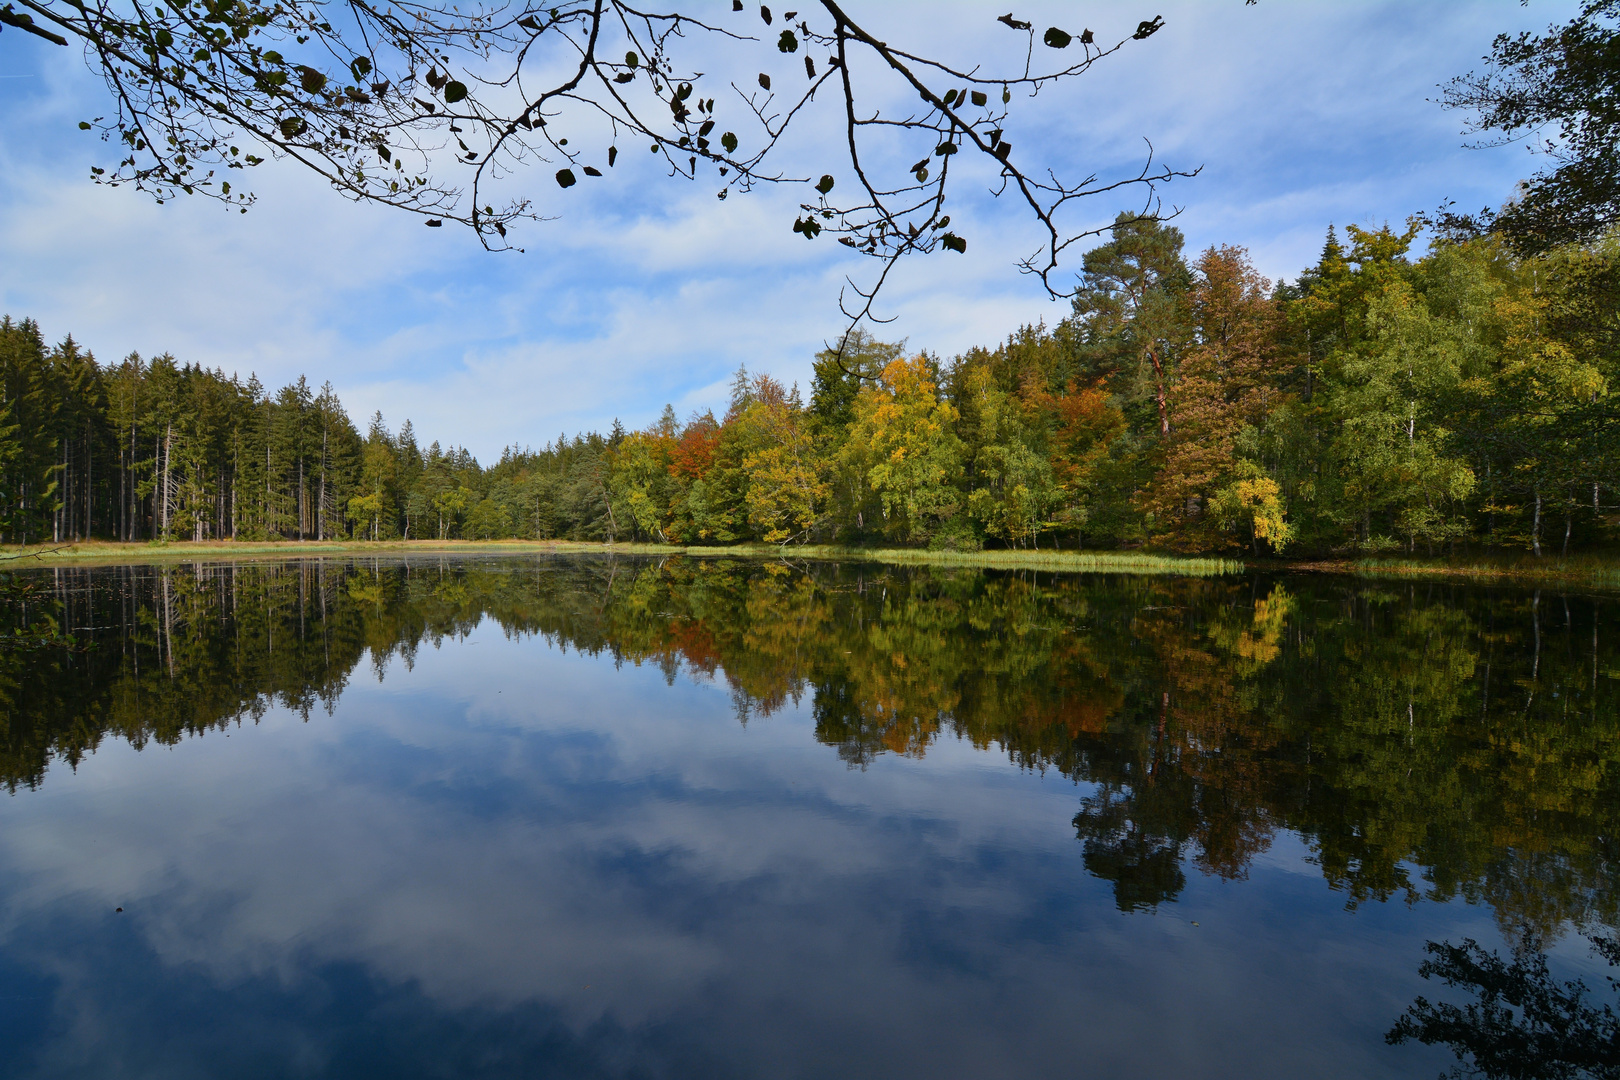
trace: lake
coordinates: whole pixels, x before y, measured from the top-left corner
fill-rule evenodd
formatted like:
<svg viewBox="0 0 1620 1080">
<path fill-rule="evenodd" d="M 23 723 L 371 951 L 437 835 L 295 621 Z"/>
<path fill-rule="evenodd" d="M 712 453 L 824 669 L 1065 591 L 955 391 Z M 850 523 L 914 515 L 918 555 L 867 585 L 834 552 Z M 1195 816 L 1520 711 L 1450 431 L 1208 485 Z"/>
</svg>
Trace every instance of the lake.
<svg viewBox="0 0 1620 1080">
<path fill-rule="evenodd" d="M 8 1077 L 1405 1077 L 1438 1075 L 1457 1061 L 1447 1046 L 1385 1040 L 1415 998 L 1469 1004 L 1469 991 L 1419 974 L 1436 949 L 1470 940 L 1506 959 L 1605 990 L 1610 967 L 1591 945 L 1620 924 L 1620 596 L 1299 575 L 1197 578 L 1064 575 L 766 561 L 525 556 L 200 564 L 26 571 L 37 593 L 8 623 L 46 618 L 91 647 L 0 653 L 0 780 L 0 1073 Z"/>
</svg>

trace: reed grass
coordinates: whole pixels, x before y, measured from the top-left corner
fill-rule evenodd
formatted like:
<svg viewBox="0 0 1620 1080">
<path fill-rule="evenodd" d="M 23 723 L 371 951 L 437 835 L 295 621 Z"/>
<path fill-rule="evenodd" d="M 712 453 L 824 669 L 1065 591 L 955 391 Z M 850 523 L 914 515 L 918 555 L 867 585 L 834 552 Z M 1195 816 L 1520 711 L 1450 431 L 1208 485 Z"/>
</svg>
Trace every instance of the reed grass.
<svg viewBox="0 0 1620 1080">
<path fill-rule="evenodd" d="M 1460 578 L 1484 582 L 1489 581 L 1531 584 L 1546 583 L 1620 588 L 1620 559 L 1613 555 L 1544 556 L 1523 555 L 1492 555 L 1446 559 L 1364 558 L 1350 563 L 1348 569 L 1358 576 L 1374 578 Z"/>
<path fill-rule="evenodd" d="M 1458 579 L 1482 582 L 1535 584 L 1544 583 L 1620 589 L 1620 553 L 1590 554 L 1566 557 L 1498 554 L 1433 559 L 1392 557 L 1296 561 L 1268 559 L 1255 564 L 1223 557 L 1183 557 L 1135 551 L 934 551 L 922 549 L 845 547 L 829 545 L 782 546 L 766 544 L 715 546 L 516 540 L 472 541 L 337 541 L 120 543 L 107 541 L 0 548 L 0 570 L 69 565 L 106 565 L 172 562 L 464 555 L 630 555 L 634 556 L 856 561 L 885 564 L 1101 574 L 1208 576 L 1240 574 L 1246 571 L 1323 571 L 1379 579 Z"/>
<path fill-rule="evenodd" d="M 442 555 L 515 554 L 688 556 L 706 558 L 755 558 L 875 562 L 884 564 L 1064 572 L 1204 576 L 1243 573 L 1244 563 L 1232 559 L 1174 557 L 1137 552 L 989 551 L 962 552 L 821 545 L 786 546 L 759 544 L 702 547 L 649 544 L 612 544 L 563 541 L 422 541 L 237 542 L 221 541 L 154 543 L 93 542 L 0 548 L 0 569 L 23 569 L 36 566 L 99 565 L 164 562 Z"/>
<path fill-rule="evenodd" d="M 1189 558 L 1138 552 L 1066 552 L 1062 551 L 996 550 L 966 552 L 913 549 L 867 549 L 809 545 L 786 549 L 782 554 L 792 558 L 824 559 L 874 562 L 893 565 L 917 565 L 1015 570 L 1024 569 L 1071 573 L 1110 573 L 1197 576 L 1201 577 L 1243 573 L 1246 568 L 1241 561 L 1221 558 Z"/>
<path fill-rule="evenodd" d="M 227 541 L 129 543 L 100 541 L 54 545 L 0 546 L 0 569 L 25 569 L 31 566 L 108 565 L 168 562 L 254 560 L 290 560 L 331 557 L 343 558 L 414 555 L 619 553 L 623 554 L 667 554 L 671 549 L 665 545 L 588 543 L 568 541 L 461 540 L 236 542 Z"/>
</svg>

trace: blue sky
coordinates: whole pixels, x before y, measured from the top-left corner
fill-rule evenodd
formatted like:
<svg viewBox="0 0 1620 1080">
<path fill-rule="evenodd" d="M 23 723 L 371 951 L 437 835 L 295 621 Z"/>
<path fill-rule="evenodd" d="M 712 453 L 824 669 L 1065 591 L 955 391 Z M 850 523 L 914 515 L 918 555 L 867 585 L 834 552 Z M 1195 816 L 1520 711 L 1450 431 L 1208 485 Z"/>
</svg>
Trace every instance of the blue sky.
<svg viewBox="0 0 1620 1080">
<path fill-rule="evenodd" d="M 842 329 L 836 302 L 844 273 L 864 270 L 826 237 L 808 245 L 788 229 L 804 191 L 776 189 L 716 202 L 713 183 L 671 181 L 630 153 L 604 181 L 559 192 L 544 165 L 521 182 L 553 220 L 524 227 L 525 254 L 486 254 L 464 230 L 429 230 L 409 216 L 347 203 L 293 166 L 263 166 L 254 180 L 260 203 L 245 217 L 195 199 L 158 206 L 134 191 L 92 186 L 87 171 L 110 155 L 76 123 L 106 111 L 103 87 L 73 51 L 7 31 L 0 45 L 0 311 L 35 317 L 53 341 L 70 332 L 106 362 L 135 349 L 259 377 L 273 388 L 306 373 L 316 385 L 330 378 L 357 423 L 380 408 L 393 428 L 409 416 L 424 438 L 465 445 L 487 462 L 506 444 L 542 445 L 564 431 L 650 424 L 668 401 L 682 413 L 721 404 L 738 364 L 808 385 L 812 354 Z M 1162 13 L 1166 27 L 1088 74 L 1023 106 L 1008 136 L 1067 175 L 1129 170 L 1150 138 L 1160 161 L 1203 173 L 1167 188 L 1192 253 L 1217 242 L 1244 245 L 1267 275 L 1292 278 L 1316 257 L 1327 224 L 1396 222 L 1451 197 L 1466 210 L 1497 203 L 1537 164 L 1522 146 L 1467 150 L 1462 118 L 1433 104 L 1443 80 L 1476 67 L 1497 32 L 1539 28 L 1571 16 L 1573 4 L 1177 2 L 1137 4 L 1021 4 L 1013 10 L 1038 24 L 1092 25 L 1102 40 L 1126 36 L 1139 19 Z M 1001 338 L 1024 322 L 1058 320 L 1067 312 L 1014 267 L 1040 240 L 1012 206 L 989 198 L 984 182 L 962 185 L 953 214 L 971 249 L 918 260 L 899 273 L 885 297 L 886 337 L 946 355 Z M 890 42 L 965 60 L 1011 48 L 1015 36 L 992 21 L 1008 4 L 884 2 L 850 6 Z M 826 108 L 786 147 L 785 164 L 816 176 L 841 133 Z M 1105 221 L 1128 202 L 1097 199 L 1076 220 Z"/>
</svg>

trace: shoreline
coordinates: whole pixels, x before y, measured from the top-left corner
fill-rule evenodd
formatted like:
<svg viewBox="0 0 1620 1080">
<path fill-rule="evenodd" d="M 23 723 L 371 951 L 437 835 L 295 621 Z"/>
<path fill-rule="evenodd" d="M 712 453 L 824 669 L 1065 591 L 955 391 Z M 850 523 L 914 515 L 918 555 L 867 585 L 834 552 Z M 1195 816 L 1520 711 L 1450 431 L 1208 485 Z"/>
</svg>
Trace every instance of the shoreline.
<svg viewBox="0 0 1620 1080">
<path fill-rule="evenodd" d="M 1000 550 L 960 552 L 899 548 L 865 548 L 824 545 L 781 546 L 762 544 L 703 546 L 551 540 L 282 541 L 278 542 L 194 541 L 124 543 L 100 540 L 59 544 L 0 547 L 0 569 L 125 565 L 199 561 L 285 561 L 316 558 L 352 558 L 439 555 L 627 555 L 631 556 L 845 561 L 992 569 L 1022 569 L 1077 573 L 1118 573 L 1220 576 L 1257 572 L 1336 574 L 1367 579 L 1456 580 L 1518 584 L 1553 583 L 1620 587 L 1620 559 L 1586 556 L 1531 561 L 1529 556 L 1481 561 L 1384 560 L 1364 558 L 1251 559 L 1165 555 L 1134 551 L 1058 551 Z"/>
<path fill-rule="evenodd" d="M 22 547 L 0 547 L 0 568 L 127 565 L 208 561 L 285 561 L 320 558 L 350 558 L 452 555 L 622 555 L 644 557 L 736 558 L 781 560 L 858 561 L 896 565 L 922 565 L 1035 570 L 1078 573 L 1147 573 L 1201 576 L 1245 573 L 1244 562 L 1235 559 L 1170 556 L 1133 552 L 992 551 L 958 552 L 887 548 L 861 548 L 820 545 L 781 546 L 765 544 L 689 546 L 659 544 L 513 540 L 449 541 L 284 541 L 280 542 L 184 541 L 163 544 L 96 541 Z"/>
</svg>

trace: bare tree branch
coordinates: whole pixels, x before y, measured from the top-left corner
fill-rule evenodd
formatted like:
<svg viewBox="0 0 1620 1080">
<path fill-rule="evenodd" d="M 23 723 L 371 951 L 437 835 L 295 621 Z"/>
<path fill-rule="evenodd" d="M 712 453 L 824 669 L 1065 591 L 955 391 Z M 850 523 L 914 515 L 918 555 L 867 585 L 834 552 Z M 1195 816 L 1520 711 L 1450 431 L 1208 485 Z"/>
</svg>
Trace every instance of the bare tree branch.
<svg viewBox="0 0 1620 1080">
<path fill-rule="evenodd" d="M 1143 168 L 1121 178 L 1065 181 L 1008 140 L 1014 90 L 1031 100 L 1052 84 L 1077 77 L 1163 25 L 1159 18 L 1138 23 L 1135 34 L 1104 47 L 1090 31 L 1044 30 L 1042 46 L 1072 61 L 1050 70 L 1036 69 L 1036 27 L 1009 14 L 993 20 L 1027 36 L 1023 65 L 1003 74 L 948 62 L 878 39 L 836 0 L 816 0 L 814 13 L 757 11 L 764 34 L 674 11 L 642 10 L 627 0 L 563 0 L 553 8 L 518 2 L 323 0 L 13 0 L 0 10 L 0 23 L 62 44 L 75 38 L 108 87 L 112 113 L 80 123 L 120 149 L 117 164 L 91 169 L 99 184 L 132 184 L 163 202 L 184 193 L 212 198 L 245 212 L 255 198 L 238 173 L 278 158 L 294 161 L 322 176 L 341 195 L 418 214 L 430 226 L 459 222 L 492 251 L 514 247 L 517 224 L 541 219 L 529 192 L 537 167 L 563 190 L 613 169 L 623 143 L 642 142 L 663 158 L 671 175 L 693 180 L 713 169 L 721 199 L 764 183 L 814 185 L 792 228 L 812 241 L 824 231 L 880 264 L 869 286 L 848 282 L 856 301 L 839 301 L 852 326 L 880 319 L 873 303 L 902 257 L 968 248 L 948 212 L 954 156 L 966 152 L 1000 178 L 993 194 L 1013 193 L 1043 234 L 1040 250 L 1019 263 L 1056 298 L 1072 292 L 1056 277 L 1061 257 L 1072 244 L 1112 226 L 1111 211 L 1093 225 L 1068 225 L 1063 214 L 1078 199 L 1140 188 L 1142 217 L 1160 216 L 1159 185 L 1196 174 L 1155 164 L 1150 144 Z M 829 89 L 839 97 L 854 196 L 829 202 L 836 175 L 790 176 L 771 163 L 790 134 Z M 728 62 L 752 70 L 757 56 L 803 59 L 804 88 L 782 96 L 764 71 L 754 80 L 695 71 L 696 39 L 721 45 Z M 903 88 L 920 106 L 902 115 L 859 105 Z M 891 176 L 873 166 L 911 141 L 922 159 Z M 704 92 L 715 80 L 731 90 L 723 104 Z M 741 0 L 733 0 L 732 19 L 749 19 Z"/>
</svg>

